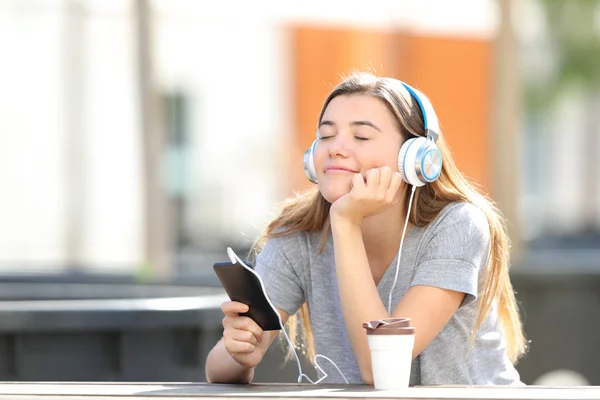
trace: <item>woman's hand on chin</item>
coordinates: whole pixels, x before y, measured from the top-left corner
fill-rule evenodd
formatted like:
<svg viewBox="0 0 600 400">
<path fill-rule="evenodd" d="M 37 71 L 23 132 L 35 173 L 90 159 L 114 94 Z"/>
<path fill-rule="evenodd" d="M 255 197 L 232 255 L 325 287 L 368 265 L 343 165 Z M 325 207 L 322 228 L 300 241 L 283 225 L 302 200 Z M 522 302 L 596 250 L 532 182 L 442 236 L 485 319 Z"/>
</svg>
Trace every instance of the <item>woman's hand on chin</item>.
<svg viewBox="0 0 600 400">
<path fill-rule="evenodd" d="M 374 215 L 394 205 L 397 201 L 396 195 L 401 184 L 402 178 L 400 172 L 393 172 L 390 167 L 386 166 L 367 170 L 363 173 L 353 174 L 350 191 L 336 200 L 332 205 L 330 211 L 331 220 L 345 220 L 357 225 L 361 224 L 362 220 L 366 217 Z"/>
</svg>

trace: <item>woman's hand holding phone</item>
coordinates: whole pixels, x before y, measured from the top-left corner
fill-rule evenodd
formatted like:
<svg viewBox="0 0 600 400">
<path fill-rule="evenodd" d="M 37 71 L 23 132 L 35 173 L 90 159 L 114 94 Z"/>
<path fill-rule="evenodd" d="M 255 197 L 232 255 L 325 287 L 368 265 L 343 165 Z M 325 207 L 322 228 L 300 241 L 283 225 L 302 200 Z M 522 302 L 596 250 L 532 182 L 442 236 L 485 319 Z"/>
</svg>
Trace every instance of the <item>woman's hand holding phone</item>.
<svg viewBox="0 0 600 400">
<path fill-rule="evenodd" d="M 223 336 L 224 344 L 226 349 L 233 359 L 239 364 L 245 367 L 250 368 L 256 367 L 261 361 L 270 344 L 270 340 L 271 332 L 262 330 L 258 324 L 250 318 L 245 316 L 239 315 L 248 311 L 248 306 L 242 303 L 233 301 L 228 301 L 223 303 L 221 308 L 225 316 L 222 323 L 224 329 Z"/>
</svg>

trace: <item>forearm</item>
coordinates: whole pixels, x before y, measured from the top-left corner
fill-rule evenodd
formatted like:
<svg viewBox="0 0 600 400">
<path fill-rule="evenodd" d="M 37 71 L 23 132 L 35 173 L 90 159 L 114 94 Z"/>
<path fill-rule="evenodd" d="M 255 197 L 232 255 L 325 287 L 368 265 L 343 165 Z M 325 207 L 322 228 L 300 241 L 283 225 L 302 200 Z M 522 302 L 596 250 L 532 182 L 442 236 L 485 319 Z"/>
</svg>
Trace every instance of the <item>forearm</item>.
<svg viewBox="0 0 600 400">
<path fill-rule="evenodd" d="M 227 351 L 221 339 L 210 352 L 207 358 L 205 372 L 207 381 L 214 383 L 250 383 L 254 376 L 254 368 L 248 368 L 244 367 L 235 361 Z"/>
<path fill-rule="evenodd" d="M 372 383 L 371 358 L 366 334 L 362 324 L 370 320 L 390 318 L 379 296 L 368 261 L 361 232 L 360 226 L 343 220 L 332 219 L 332 230 L 335 252 L 335 261 L 340 300 L 347 331 L 365 383 Z"/>
</svg>

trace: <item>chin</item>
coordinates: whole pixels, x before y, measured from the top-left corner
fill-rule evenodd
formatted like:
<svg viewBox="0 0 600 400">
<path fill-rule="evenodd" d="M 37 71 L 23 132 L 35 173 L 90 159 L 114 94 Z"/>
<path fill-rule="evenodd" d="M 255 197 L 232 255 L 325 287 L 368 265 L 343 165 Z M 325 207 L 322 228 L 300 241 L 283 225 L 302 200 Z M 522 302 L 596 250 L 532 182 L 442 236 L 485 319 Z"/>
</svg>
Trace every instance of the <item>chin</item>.
<svg viewBox="0 0 600 400">
<path fill-rule="evenodd" d="M 319 189 L 322 195 L 328 202 L 333 204 L 335 201 L 350 191 L 350 183 L 344 184 L 339 183 L 333 184 L 328 182 L 319 185 Z"/>
</svg>

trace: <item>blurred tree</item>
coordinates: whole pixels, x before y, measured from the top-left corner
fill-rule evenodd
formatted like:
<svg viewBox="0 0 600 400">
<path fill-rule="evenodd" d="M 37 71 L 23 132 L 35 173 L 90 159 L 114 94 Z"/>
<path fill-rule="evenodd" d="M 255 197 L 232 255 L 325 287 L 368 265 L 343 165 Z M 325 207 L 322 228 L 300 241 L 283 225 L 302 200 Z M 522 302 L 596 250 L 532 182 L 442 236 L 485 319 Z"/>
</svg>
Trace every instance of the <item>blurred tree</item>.
<svg viewBox="0 0 600 400">
<path fill-rule="evenodd" d="M 540 0 L 546 19 L 551 50 L 554 54 L 556 63 L 550 81 L 539 81 L 529 84 L 527 88 L 527 103 L 530 111 L 534 112 L 547 108 L 568 88 L 575 85 L 585 88 L 586 92 L 593 95 L 597 94 L 600 88 L 600 0 Z"/>
<path fill-rule="evenodd" d="M 600 234 L 600 164 L 598 160 L 600 151 L 600 135 L 598 113 L 600 109 L 600 0 L 538 0 L 546 20 L 548 46 L 554 63 L 550 76 L 546 79 L 532 79 L 527 84 L 525 90 L 527 112 L 531 115 L 541 117 L 550 108 L 568 91 L 573 89 L 583 97 L 582 105 L 586 118 L 583 122 L 585 142 L 583 158 L 586 167 L 581 169 L 581 177 L 588 192 L 584 201 L 581 205 L 587 226 L 584 227 L 583 234 Z"/>
</svg>

